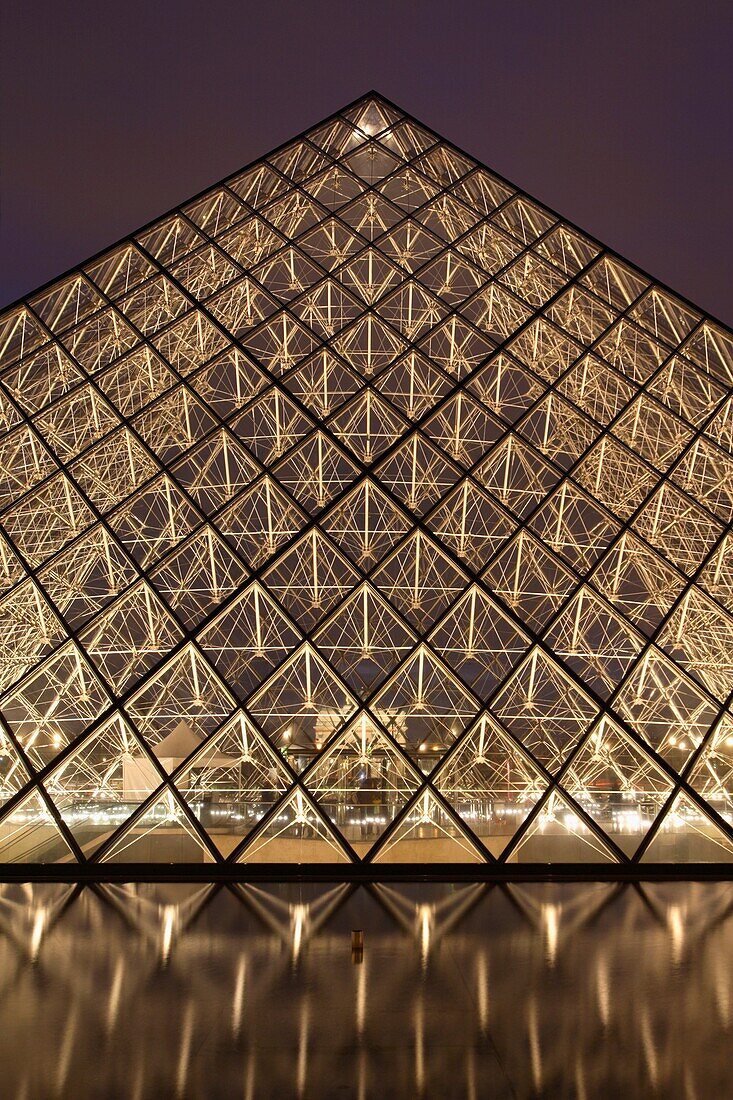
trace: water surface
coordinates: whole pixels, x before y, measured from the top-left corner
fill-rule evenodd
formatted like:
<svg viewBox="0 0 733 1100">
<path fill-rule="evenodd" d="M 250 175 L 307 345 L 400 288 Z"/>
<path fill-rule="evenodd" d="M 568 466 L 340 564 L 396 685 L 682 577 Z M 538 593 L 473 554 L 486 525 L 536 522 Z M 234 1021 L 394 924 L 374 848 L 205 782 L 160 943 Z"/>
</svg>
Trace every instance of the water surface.
<svg viewBox="0 0 733 1100">
<path fill-rule="evenodd" d="M 438 885 L 122 885 L 90 887 L 45 884 L 0 886 L 0 1060 L 3 1098 L 22 1100 L 51 1097 L 98 1098 L 370 1098 L 607 1097 L 722 1098 L 733 1095 L 733 883 Z M 363 930 L 363 951 L 353 941 L 352 930 Z"/>
</svg>

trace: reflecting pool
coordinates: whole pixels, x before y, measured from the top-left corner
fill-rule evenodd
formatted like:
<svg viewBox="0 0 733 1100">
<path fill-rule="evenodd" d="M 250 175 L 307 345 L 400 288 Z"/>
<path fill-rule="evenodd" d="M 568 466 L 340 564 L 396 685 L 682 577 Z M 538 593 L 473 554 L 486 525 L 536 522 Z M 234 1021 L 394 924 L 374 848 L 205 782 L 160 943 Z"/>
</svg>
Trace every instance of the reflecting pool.
<svg viewBox="0 0 733 1100">
<path fill-rule="evenodd" d="M 385 1098 L 605 1097 L 724 1098 L 733 1095 L 733 882 L 620 884 L 606 883 L 307 885 L 130 884 L 83 887 L 60 884 L 0 884 L 0 1095 L 8 1100 L 60 1097 L 144 1100 L 151 1098 Z"/>
</svg>

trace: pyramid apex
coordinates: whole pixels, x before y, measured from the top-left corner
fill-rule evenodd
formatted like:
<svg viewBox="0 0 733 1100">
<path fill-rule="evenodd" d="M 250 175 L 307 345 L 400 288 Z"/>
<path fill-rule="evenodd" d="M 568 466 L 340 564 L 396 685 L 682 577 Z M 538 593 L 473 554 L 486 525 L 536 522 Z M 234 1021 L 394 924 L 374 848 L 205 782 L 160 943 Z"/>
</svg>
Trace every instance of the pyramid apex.
<svg viewBox="0 0 733 1100">
<path fill-rule="evenodd" d="M 224 862 L 448 861 L 560 863 L 732 859 L 733 738 L 721 719 L 733 691 L 733 335 L 724 327 L 372 91 L 0 314 L 0 596 L 7 659 L 1 662 L 0 864 L 32 850 L 37 859 L 165 859 L 171 851 Z M 246 714 L 253 733 L 217 741 L 237 714 Z M 147 768 L 130 766 L 135 746 L 151 745 L 167 777 L 146 753 Z M 664 807 L 685 784 L 673 813 Z"/>
</svg>

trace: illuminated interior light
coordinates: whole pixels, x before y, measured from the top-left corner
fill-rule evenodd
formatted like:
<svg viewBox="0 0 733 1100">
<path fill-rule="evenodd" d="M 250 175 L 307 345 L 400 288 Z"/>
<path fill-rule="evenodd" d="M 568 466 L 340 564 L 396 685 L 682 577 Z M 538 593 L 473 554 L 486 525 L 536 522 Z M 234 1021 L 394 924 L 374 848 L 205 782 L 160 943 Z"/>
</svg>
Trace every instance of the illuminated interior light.
<svg viewBox="0 0 733 1100">
<path fill-rule="evenodd" d="M 443 860 L 488 832 L 499 859 L 595 862 L 604 839 L 642 833 L 665 811 L 669 790 L 685 806 L 653 831 L 647 858 L 679 861 L 678 829 L 693 861 L 714 841 L 721 816 L 697 814 L 685 804 L 679 769 L 690 758 L 687 786 L 728 820 L 733 800 L 728 769 L 733 730 L 717 723 L 730 693 L 731 536 L 715 527 L 716 493 L 733 478 L 733 460 L 720 444 L 719 384 L 730 378 L 733 341 L 728 331 L 442 141 L 425 136 L 379 97 L 369 97 L 215 189 L 0 315 L 0 351 L 13 425 L 1 432 L 3 661 L 2 798 L 11 800 L 1 822 L 0 857 L 69 858 L 61 832 L 104 861 L 157 860 L 198 847 L 264 863 L 326 858 L 329 829 L 361 858 L 385 826 L 374 859 Z M 305 771 L 320 817 L 292 797 L 294 773 Z M 431 797 L 417 796 L 421 771 L 431 773 Z"/>
</svg>

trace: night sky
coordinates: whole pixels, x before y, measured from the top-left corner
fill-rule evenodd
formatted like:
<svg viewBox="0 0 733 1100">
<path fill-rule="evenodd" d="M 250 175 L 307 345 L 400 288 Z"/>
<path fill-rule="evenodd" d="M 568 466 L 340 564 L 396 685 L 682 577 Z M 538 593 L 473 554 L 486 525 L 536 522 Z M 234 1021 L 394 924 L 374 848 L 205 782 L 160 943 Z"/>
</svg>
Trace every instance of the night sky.
<svg viewBox="0 0 733 1100">
<path fill-rule="evenodd" d="M 733 4 L 728 0 L 502 0 L 425 0 L 420 4 L 397 0 L 315 0 L 220 3 L 215 1 L 6 2 L 0 24 L 0 117 L 2 125 L 0 192 L 0 305 L 11 302 L 373 88 L 723 321 L 733 324 L 733 286 L 730 259 L 733 232 Z"/>
</svg>

